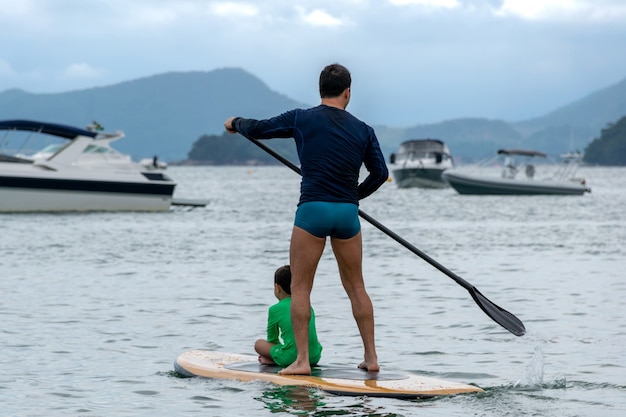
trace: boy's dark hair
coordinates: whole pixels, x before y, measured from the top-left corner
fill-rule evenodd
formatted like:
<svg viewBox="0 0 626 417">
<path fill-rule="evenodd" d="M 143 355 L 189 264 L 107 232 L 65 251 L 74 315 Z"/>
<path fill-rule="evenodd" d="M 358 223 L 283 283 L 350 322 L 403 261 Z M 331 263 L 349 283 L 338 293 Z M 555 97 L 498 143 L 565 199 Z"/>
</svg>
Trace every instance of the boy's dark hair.
<svg viewBox="0 0 626 417">
<path fill-rule="evenodd" d="M 275 271 L 274 280 L 275 284 L 278 284 L 287 294 L 291 295 L 291 287 L 290 289 L 291 281 L 291 274 L 289 265 L 284 265 L 279 268 Z"/>
<path fill-rule="evenodd" d="M 347 68 L 337 63 L 326 66 L 321 72 L 319 82 L 319 89 L 321 98 L 330 98 L 339 96 L 345 89 L 351 87 L 351 75 Z"/>
</svg>

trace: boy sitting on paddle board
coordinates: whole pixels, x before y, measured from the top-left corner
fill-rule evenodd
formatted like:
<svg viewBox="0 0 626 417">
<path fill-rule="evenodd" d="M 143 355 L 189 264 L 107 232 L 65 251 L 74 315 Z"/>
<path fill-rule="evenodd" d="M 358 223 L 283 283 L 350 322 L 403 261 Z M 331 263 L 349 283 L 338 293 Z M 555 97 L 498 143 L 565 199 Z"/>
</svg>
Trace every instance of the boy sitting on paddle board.
<svg viewBox="0 0 626 417">
<path fill-rule="evenodd" d="M 291 273 L 289 264 L 276 269 L 274 276 L 274 294 L 279 301 L 268 309 L 267 340 L 259 339 L 255 342 L 255 350 L 259 355 L 258 359 L 261 364 L 287 366 L 293 363 L 297 356 L 297 352 L 290 313 L 291 305 Z M 309 358 L 311 366 L 317 364 L 321 357 L 322 347 L 318 340 L 315 325 L 315 314 L 311 307 L 311 318 L 309 324 Z"/>
</svg>

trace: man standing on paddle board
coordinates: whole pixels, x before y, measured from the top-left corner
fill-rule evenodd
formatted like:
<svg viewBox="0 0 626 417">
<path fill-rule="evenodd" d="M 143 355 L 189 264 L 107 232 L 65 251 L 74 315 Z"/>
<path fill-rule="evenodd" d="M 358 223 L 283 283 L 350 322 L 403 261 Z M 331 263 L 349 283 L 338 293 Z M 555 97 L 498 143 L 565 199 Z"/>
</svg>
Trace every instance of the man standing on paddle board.
<svg viewBox="0 0 626 417">
<path fill-rule="evenodd" d="M 321 105 L 308 109 L 295 109 L 266 120 L 245 119 L 240 117 L 230 117 L 223 123 L 229 133 L 237 132 L 250 139 L 295 138 L 302 173 L 301 190 L 290 243 L 290 261 L 292 276 L 291 290 L 292 294 L 291 313 L 298 355 L 295 362 L 278 373 L 286 375 L 310 374 L 308 342 L 308 326 L 310 318 L 310 298 L 315 272 L 328 236 L 337 261 L 342 284 L 351 302 L 352 310 L 364 345 L 364 361 L 357 366 L 372 372 L 379 370 L 375 346 L 373 305 L 365 288 L 362 271 L 362 238 L 358 210 L 359 201 L 376 191 L 388 178 L 388 171 L 374 129 L 345 111 L 351 96 L 351 76 L 346 67 L 332 63 L 322 70 L 319 81 Z M 359 174 L 363 164 L 370 174 L 359 184 Z"/>
</svg>

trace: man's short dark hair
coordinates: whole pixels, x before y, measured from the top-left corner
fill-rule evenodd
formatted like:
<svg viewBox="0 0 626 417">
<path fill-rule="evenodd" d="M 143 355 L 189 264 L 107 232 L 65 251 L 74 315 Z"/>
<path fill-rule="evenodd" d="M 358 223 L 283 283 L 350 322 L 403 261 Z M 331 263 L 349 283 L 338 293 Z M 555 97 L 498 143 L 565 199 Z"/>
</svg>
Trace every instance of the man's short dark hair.
<svg viewBox="0 0 626 417">
<path fill-rule="evenodd" d="M 339 96 L 347 88 L 351 87 L 351 75 L 347 68 L 337 63 L 326 66 L 321 72 L 319 82 L 319 89 L 321 98 L 330 98 Z"/>
<path fill-rule="evenodd" d="M 289 265 L 285 265 L 275 270 L 274 282 L 280 286 L 287 294 L 291 295 L 291 290 L 290 286 L 291 282 L 291 274 Z"/>
</svg>

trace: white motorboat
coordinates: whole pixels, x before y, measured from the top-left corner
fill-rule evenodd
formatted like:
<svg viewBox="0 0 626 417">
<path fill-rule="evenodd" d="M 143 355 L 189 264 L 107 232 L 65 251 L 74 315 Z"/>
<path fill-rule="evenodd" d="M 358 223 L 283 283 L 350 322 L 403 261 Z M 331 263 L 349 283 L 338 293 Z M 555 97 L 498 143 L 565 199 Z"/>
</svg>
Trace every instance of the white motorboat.
<svg viewBox="0 0 626 417">
<path fill-rule="evenodd" d="M 65 142 L 53 144 L 30 156 L 19 153 L 0 152 L 0 212 L 108 211 L 162 211 L 170 209 L 176 183 L 164 174 L 155 157 L 153 163 L 144 165 L 133 162 L 129 156 L 121 153 L 111 147 L 111 143 L 124 137 L 124 132 L 104 133 L 92 126 L 82 129 L 64 125 L 26 120 L 0 121 L 0 146 L 11 143 L 8 135 L 22 136 L 22 140 L 31 141 L 34 135 Z"/>
<path fill-rule="evenodd" d="M 563 163 L 549 174 L 537 179 L 537 170 L 543 169 L 547 171 L 550 164 L 534 164 L 537 158 L 547 159 L 546 153 L 529 150 L 507 150 L 503 149 L 498 151 L 497 158 L 504 158 L 503 163 L 495 166 L 501 166 L 500 175 L 472 174 L 455 171 L 446 171 L 442 176 L 459 194 L 486 195 L 580 195 L 592 191 L 587 187 L 584 179 L 574 176 L 583 157 L 578 153 L 570 153 L 562 155 Z M 495 161 L 492 157 L 488 162 L 484 163 L 482 170 L 488 169 L 484 167 Z M 524 177 L 518 179 L 518 174 Z"/>
<path fill-rule="evenodd" d="M 442 179 L 442 173 L 448 169 L 453 168 L 453 162 L 452 157 L 448 148 L 441 140 L 433 139 L 418 139 L 403 142 L 400 146 L 397 153 L 391 155 L 390 160 L 390 168 L 394 180 L 399 188 L 410 188 L 414 187 L 429 188 L 443 188 L 448 187 L 448 183 Z"/>
</svg>

